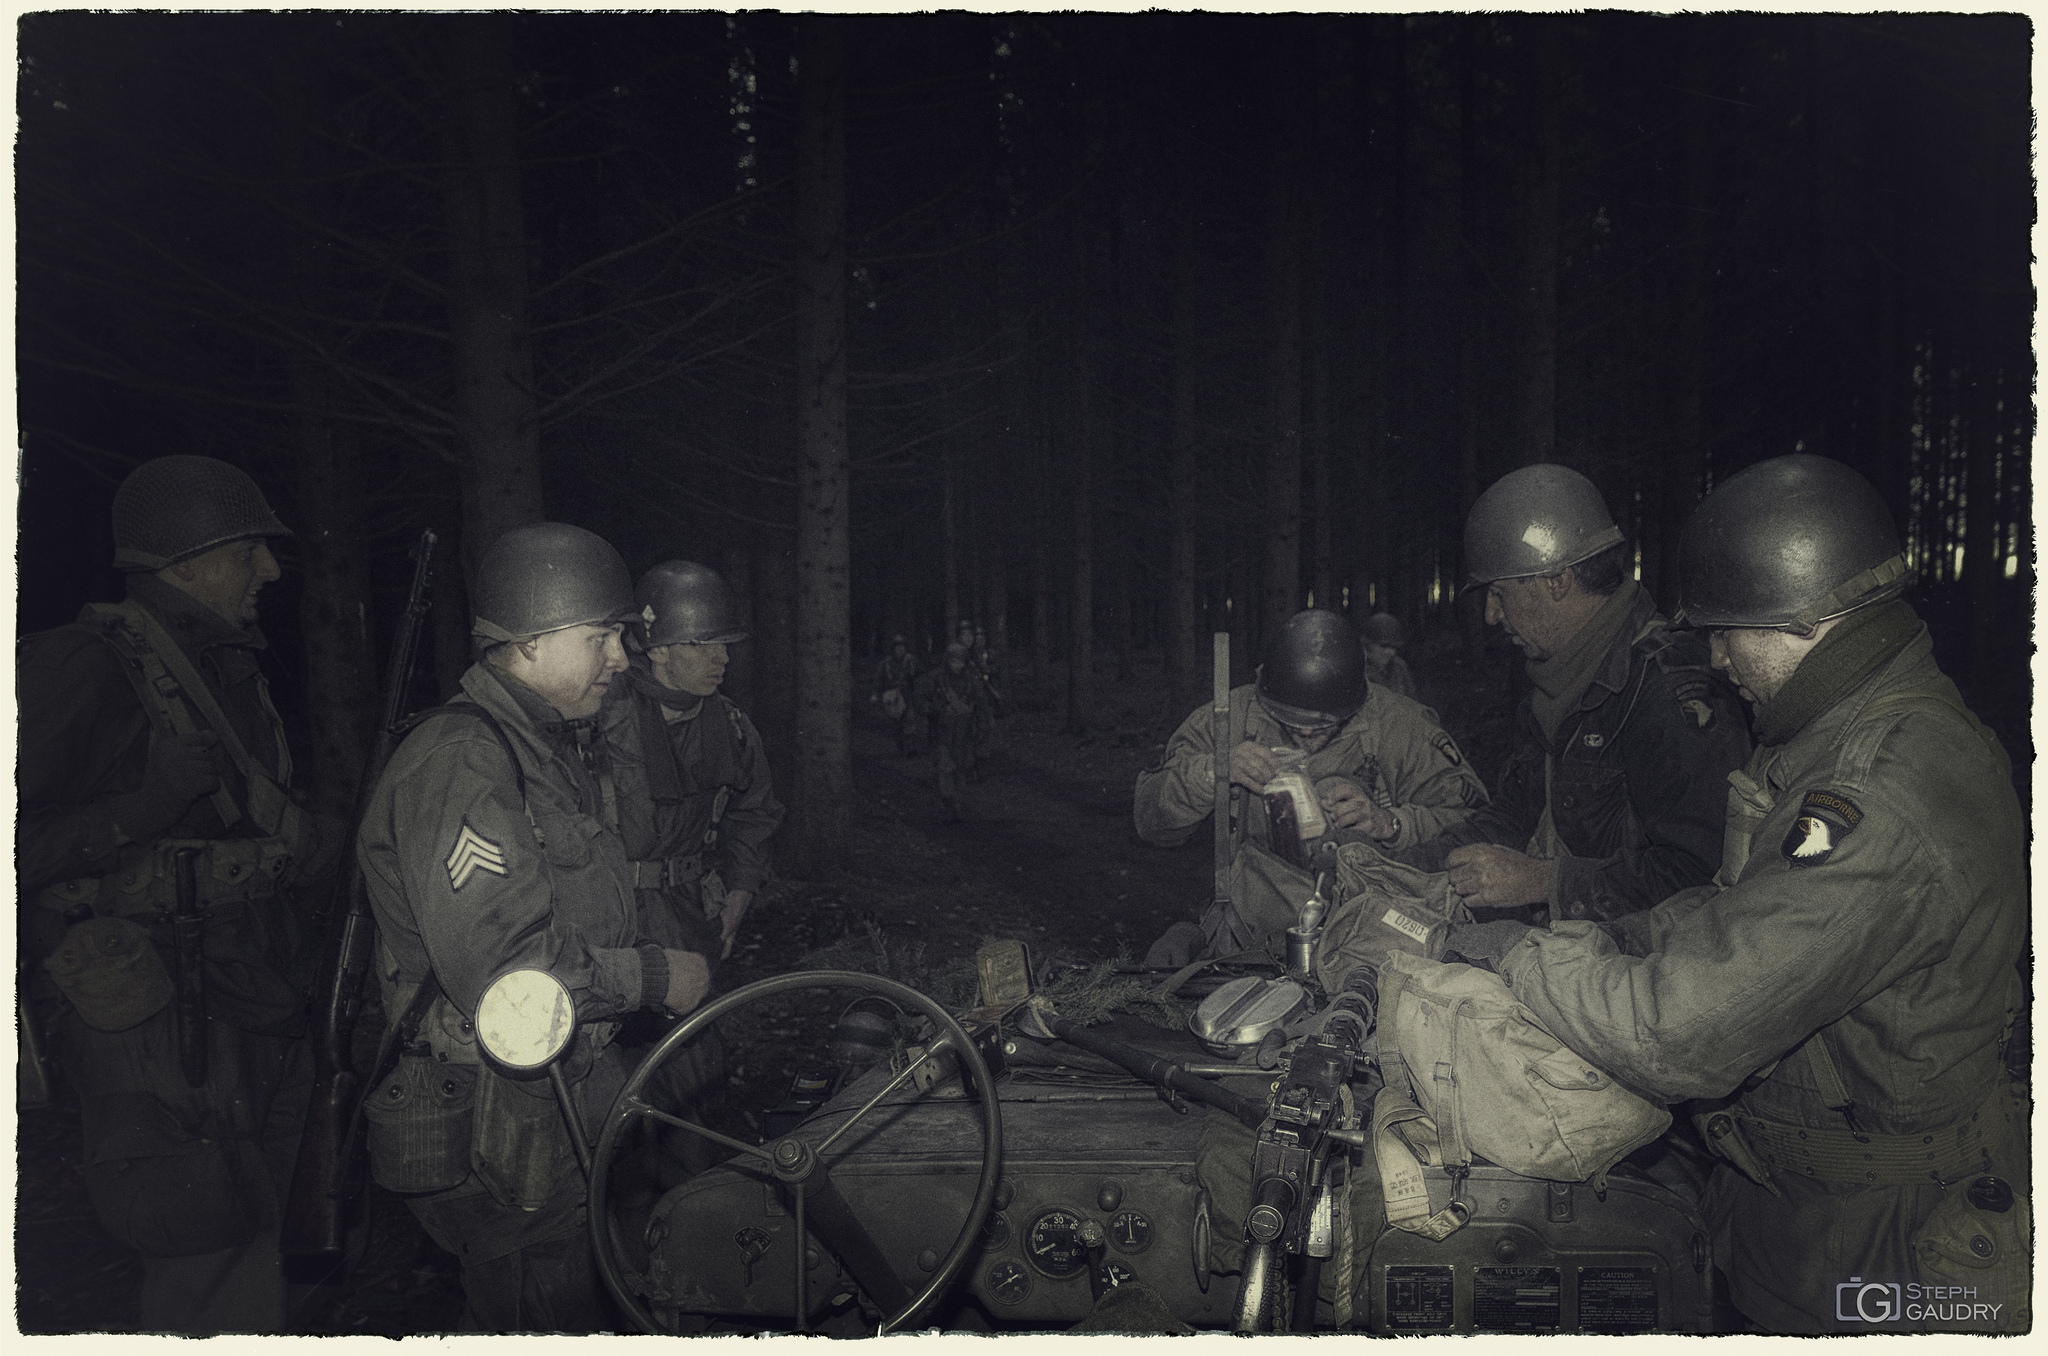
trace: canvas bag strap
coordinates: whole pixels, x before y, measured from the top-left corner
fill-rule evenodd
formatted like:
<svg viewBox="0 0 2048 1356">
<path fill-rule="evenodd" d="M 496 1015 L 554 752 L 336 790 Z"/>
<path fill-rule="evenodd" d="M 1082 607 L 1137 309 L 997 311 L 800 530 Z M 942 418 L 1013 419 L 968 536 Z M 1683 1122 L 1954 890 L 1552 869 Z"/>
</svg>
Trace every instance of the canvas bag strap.
<svg viewBox="0 0 2048 1356">
<path fill-rule="evenodd" d="M 250 819 L 266 834 L 279 834 L 291 842 L 297 842 L 300 813 L 270 774 L 256 764 L 203 679 L 175 641 L 145 609 L 137 607 L 133 612 L 147 643 L 184 696 L 218 736 L 220 744 L 243 776 L 248 787 Z M 262 707 L 275 729 L 278 749 L 285 749 L 284 735 L 266 691 L 258 684 Z"/>
<path fill-rule="evenodd" d="M 1431 1212 L 1422 1159 L 1396 1127 L 1414 1122 L 1427 1131 L 1424 1142 L 1431 1143 L 1437 1130 L 1427 1113 L 1389 1084 L 1375 1095 L 1372 1125 L 1372 1147 L 1380 1175 L 1387 1222 L 1393 1227 L 1440 1242 L 1466 1223 L 1470 1213 L 1455 1198 L 1441 1210 Z M 1432 1151 L 1428 1156 L 1434 1165 L 1435 1155 Z"/>
</svg>

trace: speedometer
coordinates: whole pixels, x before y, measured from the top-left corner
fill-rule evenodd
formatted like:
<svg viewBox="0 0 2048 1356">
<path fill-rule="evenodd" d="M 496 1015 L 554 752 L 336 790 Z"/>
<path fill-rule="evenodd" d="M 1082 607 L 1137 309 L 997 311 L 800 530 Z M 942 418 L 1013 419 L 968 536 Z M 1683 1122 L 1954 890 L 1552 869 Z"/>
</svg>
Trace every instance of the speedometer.
<svg viewBox="0 0 2048 1356">
<path fill-rule="evenodd" d="M 1053 1209 L 1043 1213 L 1034 1220 L 1026 1236 L 1025 1252 L 1033 1266 L 1046 1276 L 1060 1280 L 1080 1274 L 1087 1266 L 1086 1250 L 1077 1237 L 1081 1221 L 1075 1213 L 1061 1209 Z"/>
</svg>

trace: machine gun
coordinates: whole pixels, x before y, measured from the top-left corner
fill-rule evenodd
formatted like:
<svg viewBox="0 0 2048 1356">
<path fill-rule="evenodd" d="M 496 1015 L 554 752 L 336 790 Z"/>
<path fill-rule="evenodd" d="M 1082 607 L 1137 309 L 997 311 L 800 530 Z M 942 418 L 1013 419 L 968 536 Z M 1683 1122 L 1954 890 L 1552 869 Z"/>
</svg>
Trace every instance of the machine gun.
<svg viewBox="0 0 2048 1356">
<path fill-rule="evenodd" d="M 360 822 L 370 796 L 401 739 L 400 729 L 424 618 L 431 604 L 432 559 L 437 534 L 425 528 L 414 550 L 416 564 L 408 598 L 385 676 L 384 698 L 377 738 L 359 783 L 350 841 L 343 849 L 338 897 L 343 904 L 323 957 L 313 1042 L 315 1066 L 313 1092 L 282 1223 L 280 1249 L 286 1256 L 341 1256 L 348 1208 L 361 1184 L 356 1154 L 361 1141 L 361 1078 L 354 1065 L 353 1040 L 364 981 L 371 967 L 375 929 L 365 882 L 353 848 L 353 825 Z"/>
<path fill-rule="evenodd" d="M 1269 1114 L 1259 1127 L 1252 1158 L 1253 1200 L 1245 1221 L 1246 1243 L 1234 1328 L 1241 1332 L 1272 1331 L 1276 1273 L 1284 1254 L 1301 1257 L 1287 1330 L 1306 1331 L 1313 1327 L 1322 1262 L 1333 1255 L 1346 1183 L 1349 1148 L 1365 1145 L 1361 1113 L 1350 1086 L 1376 1022 L 1376 976 L 1370 967 L 1358 967 L 1316 1019 L 1310 1030 L 1284 1053 L 1286 1073 L 1272 1095 Z"/>
</svg>

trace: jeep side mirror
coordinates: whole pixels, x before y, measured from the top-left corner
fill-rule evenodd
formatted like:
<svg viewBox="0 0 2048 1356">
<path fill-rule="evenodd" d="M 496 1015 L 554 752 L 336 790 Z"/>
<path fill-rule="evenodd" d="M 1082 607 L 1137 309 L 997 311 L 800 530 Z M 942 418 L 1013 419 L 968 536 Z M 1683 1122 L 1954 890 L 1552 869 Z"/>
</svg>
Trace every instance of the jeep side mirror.
<svg viewBox="0 0 2048 1356">
<path fill-rule="evenodd" d="M 509 971 L 492 982 L 479 1001 L 475 1017 L 477 1039 L 493 1060 L 512 1071 L 525 1072 L 547 1067 L 564 1052 L 575 1032 L 574 1004 L 565 986 L 553 975 L 538 968 Z"/>
</svg>

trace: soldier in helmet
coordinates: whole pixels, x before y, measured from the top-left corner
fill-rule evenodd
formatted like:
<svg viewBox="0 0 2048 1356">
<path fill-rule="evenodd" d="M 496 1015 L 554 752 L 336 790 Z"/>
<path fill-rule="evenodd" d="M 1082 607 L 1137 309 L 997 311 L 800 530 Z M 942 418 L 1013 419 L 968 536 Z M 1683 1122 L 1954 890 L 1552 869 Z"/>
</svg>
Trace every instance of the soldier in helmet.
<svg viewBox="0 0 2048 1356">
<path fill-rule="evenodd" d="M 914 686 L 918 671 L 917 661 L 904 634 L 897 634 L 892 638 L 891 651 L 878 665 L 874 701 L 879 704 L 895 728 L 899 756 L 909 757 L 919 752 L 923 721 L 914 701 Z"/>
<path fill-rule="evenodd" d="M 474 580 L 472 633 L 482 650 L 454 701 L 427 714 L 396 752 L 374 792 L 356 841 L 380 935 L 382 997 L 405 1057 L 367 1100 L 373 1176 L 400 1195 L 433 1240 L 462 1260 L 467 1325 L 479 1330 L 586 1332 L 613 1325 L 590 1245 L 585 1183 L 548 1079 L 513 1080 L 481 1057 L 472 1020 L 489 982 L 510 969 L 541 968 L 561 979 L 574 999 L 579 1030 L 559 1064 L 588 1132 L 594 1132 L 625 1077 L 625 1059 L 612 1040 L 622 1018 L 641 1010 L 689 1012 L 710 983 L 704 954 L 640 939 L 632 864 L 603 800 L 604 742 L 596 722 L 608 688 L 626 668 L 621 623 L 636 614 L 631 577 L 614 548 L 591 532 L 561 523 L 535 523 L 508 531 L 487 551 Z"/>
<path fill-rule="evenodd" d="M 1725 778 L 1748 754 L 1748 735 L 1731 687 L 1712 673 L 1704 644 L 1658 615 L 1653 599 L 1628 574 L 1622 535 L 1590 480 L 1563 465 L 1537 464 L 1514 471 L 1486 490 L 1468 515 L 1464 538 L 1470 588 L 1486 587 L 1486 620 L 1502 627 L 1524 655 L 1533 690 L 1518 706 L 1511 757 L 1487 809 L 1395 856 L 1407 864 L 1450 873 L 1453 885 L 1471 908 L 1538 907 L 1554 918 L 1607 919 L 1648 907 L 1672 892 L 1708 880 L 1720 843 Z"/>
<path fill-rule="evenodd" d="M 73 624 L 23 640 L 20 653 L 18 885 L 34 1019 L 49 1024 L 53 1050 L 81 1101 L 84 1181 L 106 1232 L 143 1256 L 140 1330 L 189 1334 L 282 1331 L 287 1315 L 276 1233 L 310 1085 L 303 994 L 311 979 L 299 924 L 285 890 L 321 854 L 316 832 L 287 791 L 293 762 L 259 667 L 258 597 L 280 572 L 268 542 L 288 533 L 247 473 L 210 457 L 173 455 L 141 464 L 120 484 L 112 508 L 116 566 L 128 575 L 122 602 L 88 606 Z M 190 897 L 180 900 L 181 865 L 190 867 Z"/>
<path fill-rule="evenodd" d="M 1232 900 L 1238 919 L 1205 919 L 1203 943 L 1216 955 L 1269 941 L 1294 923 L 1296 909 L 1314 886 L 1307 873 L 1274 857 L 1274 833 L 1261 792 L 1280 769 L 1283 750 L 1299 750 L 1329 826 L 1394 850 L 1430 838 L 1487 803 L 1484 788 L 1432 712 L 1412 700 L 1373 686 L 1365 677 L 1361 642 L 1353 624 L 1336 612 L 1311 608 L 1289 618 L 1268 641 L 1255 681 L 1232 691 L 1229 722 L 1232 827 L 1238 844 L 1233 867 Z M 1211 710 L 1205 705 L 1186 718 L 1170 739 L 1160 764 L 1138 775 L 1133 798 L 1138 835 L 1157 846 L 1178 847 L 1212 814 L 1215 759 Z M 1196 941 L 1185 923 L 1162 940 L 1159 963 L 1176 963 Z"/>
<path fill-rule="evenodd" d="M 617 782 L 618 813 L 640 896 L 643 936 L 720 959 L 729 957 L 742 919 L 770 873 L 769 842 L 783 818 L 759 734 L 747 714 L 719 691 L 732 646 L 750 636 L 731 588 L 719 574 L 698 563 L 677 560 L 658 564 L 641 577 L 634 597 L 641 613 L 629 666 L 605 703 L 603 719 Z"/>
<path fill-rule="evenodd" d="M 1927 628 L 1899 596 L 1907 572 L 1888 510 L 1873 487 L 1846 465 L 1801 454 L 1767 460 L 1729 477 L 1697 508 L 1683 543 L 1683 618 L 1707 630 L 1715 664 L 1730 674 L 1756 712 L 1757 750 L 1730 782 L 1725 845 L 1714 880 L 1612 924 L 1552 922 L 1548 931 L 1499 922 L 1453 931 L 1452 946 L 1491 961 L 1540 1020 L 1573 1049 L 1653 1097 L 1728 1099 L 1694 1118 L 1720 1156 L 1706 1198 L 1736 1307 L 1761 1329 L 1802 1333 L 1955 1327 L 2024 1332 L 2031 1286 L 2025 1091 L 2004 1070 L 2000 1046 L 2022 995 L 2017 967 L 2027 930 L 2026 828 L 2005 753 L 1934 663 Z M 1866 1293 L 1866 1283 L 1883 1295 L 1975 1301 L 1942 1307 L 1940 1323 L 1922 1323 Z"/>
<path fill-rule="evenodd" d="M 1367 677 L 1371 684 L 1405 697 L 1416 698 L 1417 690 L 1412 671 L 1398 651 L 1407 641 L 1406 628 L 1397 616 L 1384 612 L 1377 612 L 1368 617 L 1361 627 Z"/>
<path fill-rule="evenodd" d="M 919 678 L 915 690 L 915 704 L 935 733 L 938 755 L 937 784 L 946 820 L 955 821 L 961 817 L 960 796 L 962 781 L 975 770 L 977 721 L 987 698 L 986 689 L 972 669 L 969 647 L 959 643 L 948 644 L 942 664 Z"/>
</svg>

